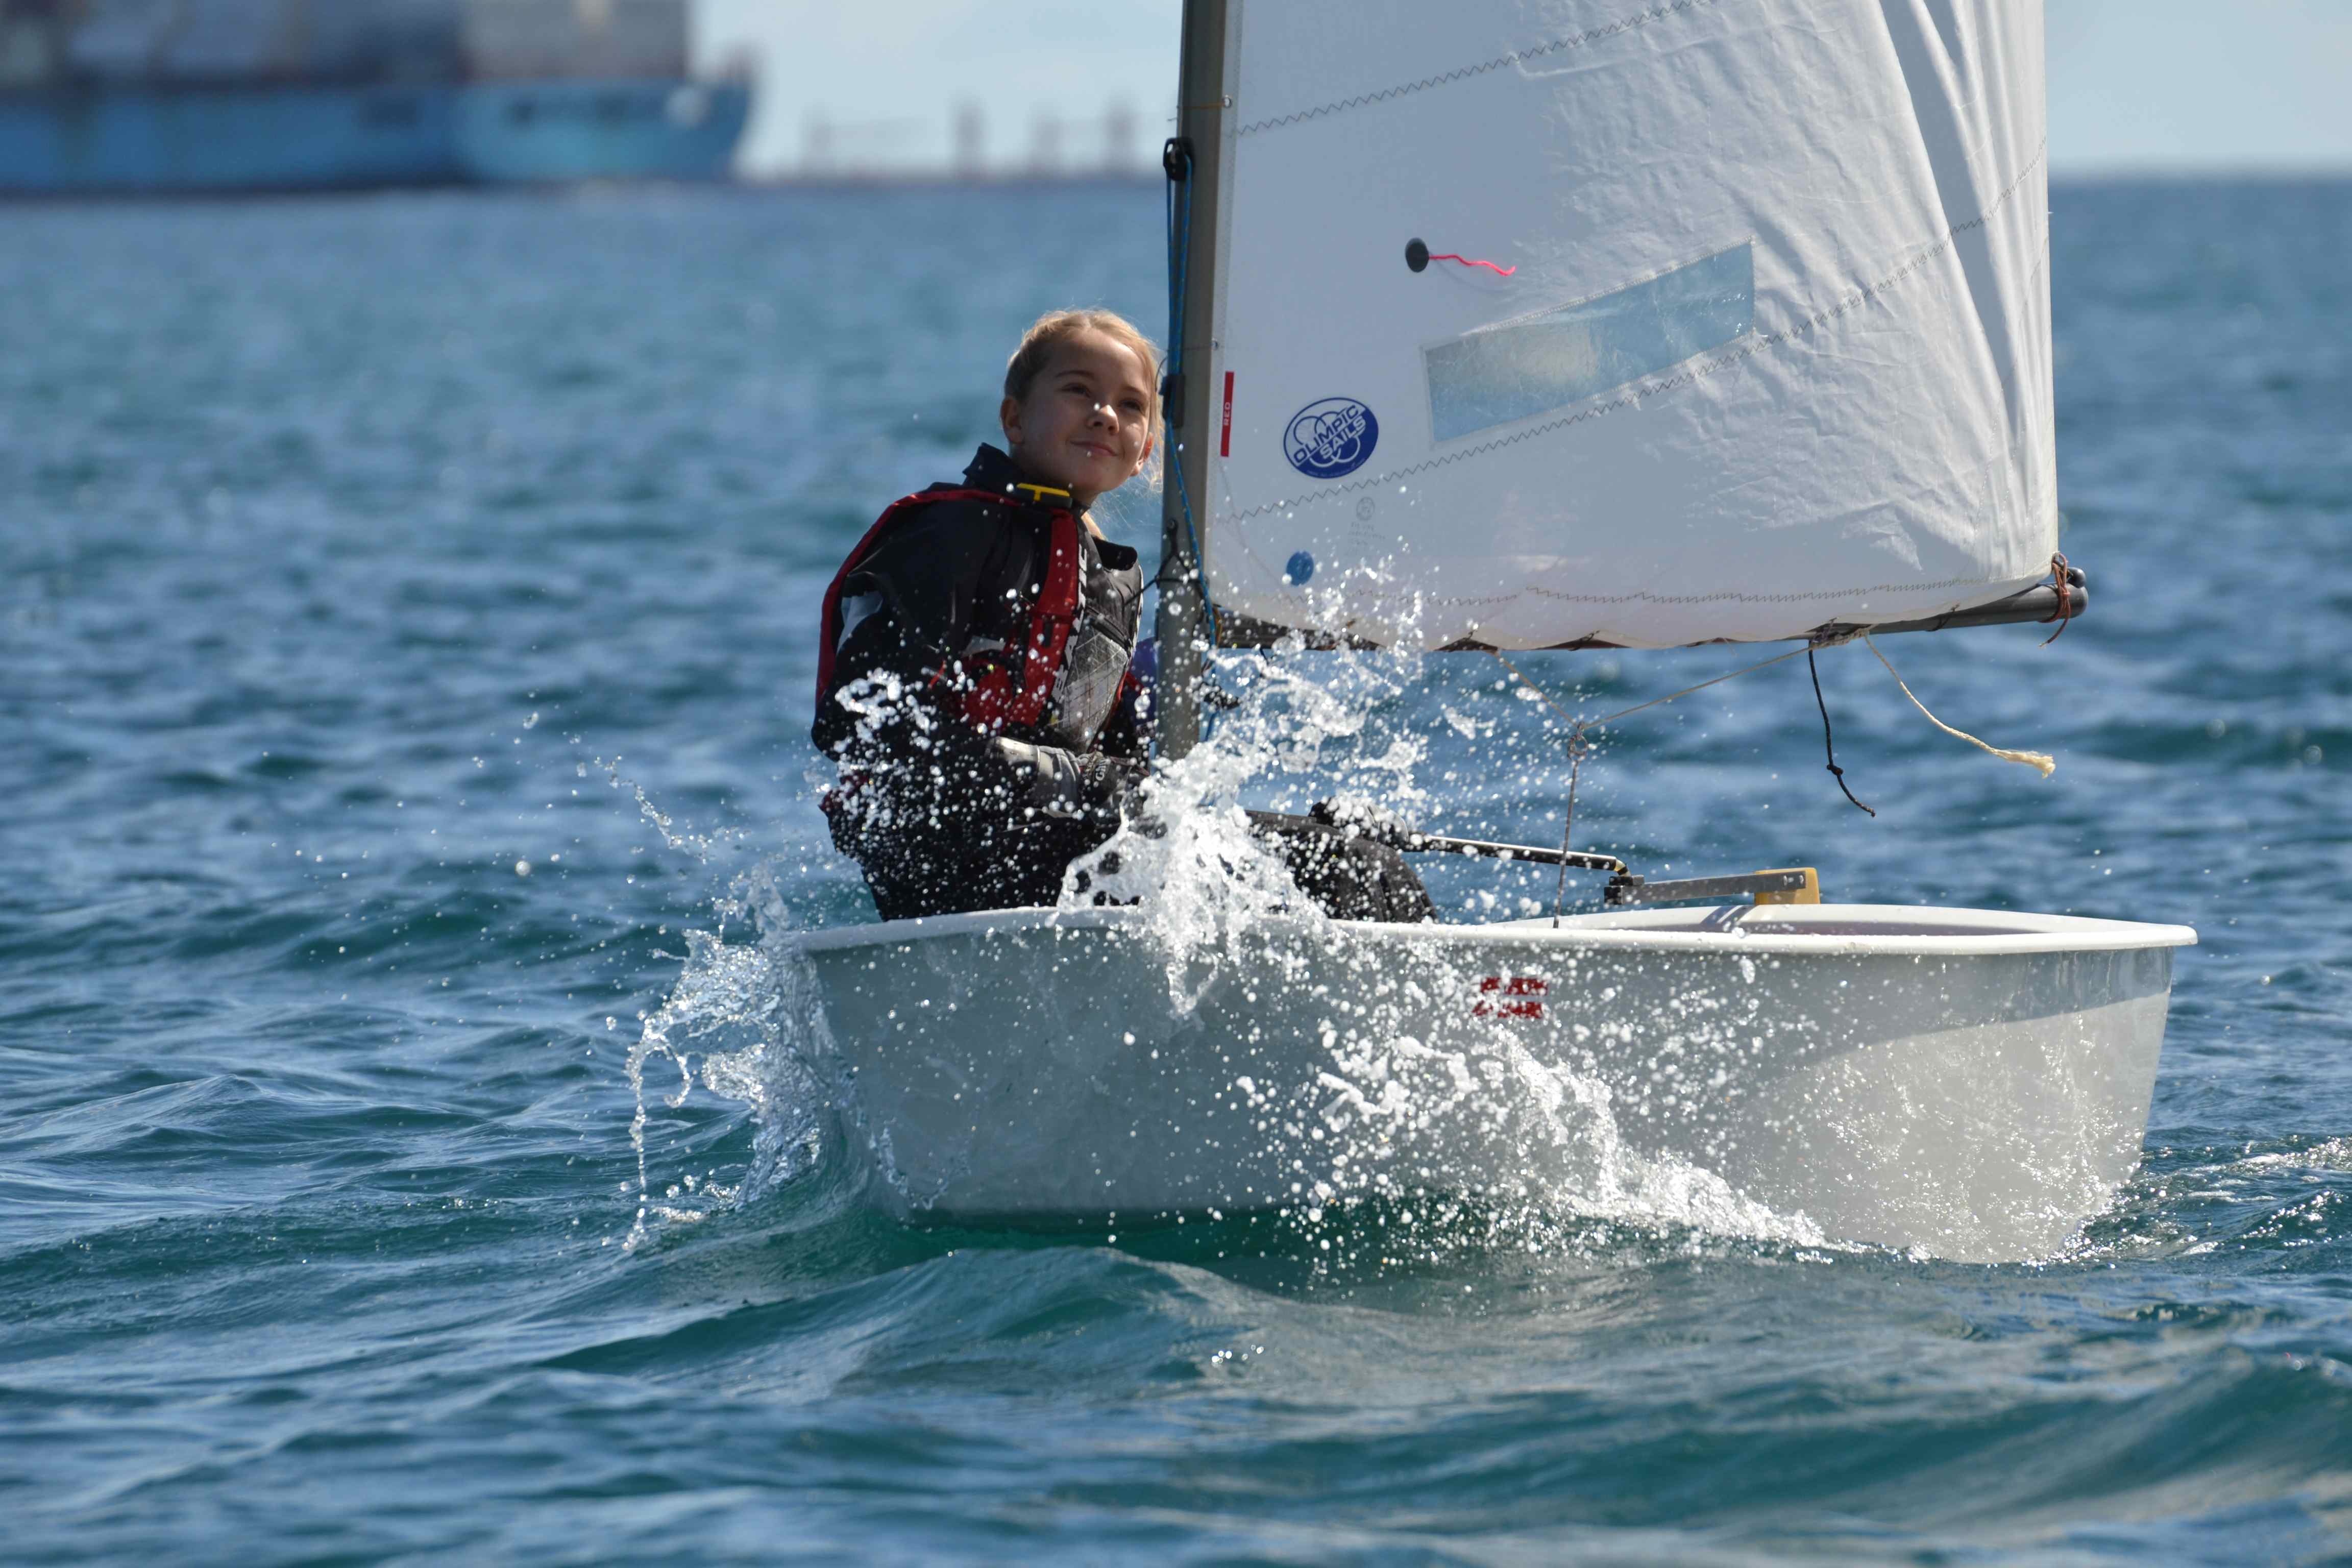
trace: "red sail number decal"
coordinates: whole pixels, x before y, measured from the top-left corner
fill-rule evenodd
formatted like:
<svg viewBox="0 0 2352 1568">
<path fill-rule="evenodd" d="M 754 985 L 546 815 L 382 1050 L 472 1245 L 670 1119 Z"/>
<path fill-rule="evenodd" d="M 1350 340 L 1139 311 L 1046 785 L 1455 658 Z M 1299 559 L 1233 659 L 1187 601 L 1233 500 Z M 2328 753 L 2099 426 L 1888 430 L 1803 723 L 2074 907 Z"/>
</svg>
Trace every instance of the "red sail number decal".
<svg viewBox="0 0 2352 1568">
<path fill-rule="evenodd" d="M 1539 1019 L 1545 1016 L 1545 1004 L 1540 998 L 1548 994 L 1548 983 L 1539 977 L 1525 975 L 1484 977 L 1479 984 L 1482 998 L 1473 1008 L 1473 1016 Z"/>
</svg>

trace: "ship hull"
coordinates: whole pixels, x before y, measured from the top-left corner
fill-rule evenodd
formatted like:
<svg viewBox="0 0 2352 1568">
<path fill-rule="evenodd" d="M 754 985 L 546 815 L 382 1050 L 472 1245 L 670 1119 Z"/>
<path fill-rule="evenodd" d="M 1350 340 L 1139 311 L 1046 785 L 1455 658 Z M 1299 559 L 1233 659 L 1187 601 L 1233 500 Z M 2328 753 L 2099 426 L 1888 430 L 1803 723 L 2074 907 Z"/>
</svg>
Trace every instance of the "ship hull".
<svg viewBox="0 0 2352 1568">
<path fill-rule="evenodd" d="M 0 194 L 17 195 L 192 195 L 625 179 L 714 180 L 727 178 L 750 110 L 750 89 L 741 84 L 630 79 L 380 86 L 76 89 L 0 94 Z"/>
<path fill-rule="evenodd" d="M 457 177 L 451 154 L 456 87 L 404 89 L 296 87 L 257 89 L 90 89 L 0 96 L 0 191 L 14 195 L 162 194 L 328 189 L 449 183 Z"/>
<path fill-rule="evenodd" d="M 461 91 L 452 131 L 464 179 L 483 184 L 565 183 L 605 179 L 717 180 L 728 177 L 750 113 L 751 94 L 741 84 L 644 79 L 476 83 Z"/>
</svg>

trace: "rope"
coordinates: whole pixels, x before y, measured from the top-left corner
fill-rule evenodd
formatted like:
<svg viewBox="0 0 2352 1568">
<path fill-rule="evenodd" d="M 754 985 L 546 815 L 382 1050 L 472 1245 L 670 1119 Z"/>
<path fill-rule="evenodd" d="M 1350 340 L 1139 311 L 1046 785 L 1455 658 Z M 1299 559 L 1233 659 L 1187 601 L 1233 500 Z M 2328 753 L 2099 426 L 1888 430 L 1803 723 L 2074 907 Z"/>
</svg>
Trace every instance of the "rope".
<svg viewBox="0 0 2352 1568">
<path fill-rule="evenodd" d="M 1933 714 L 1907 686 L 1865 631 L 1861 637 L 1906 696 L 1926 718 L 1938 729 L 2001 760 L 2034 768 L 2045 779 L 2054 773 L 2056 763 L 2053 758 L 2042 752 L 1999 748 L 1946 723 Z"/>
<path fill-rule="evenodd" d="M 1564 818 L 1561 847 L 1562 857 L 1557 879 L 1553 926 L 1556 930 L 1559 925 L 1564 906 L 1565 888 L 1581 761 L 1584 752 L 1584 726 L 1580 723 L 1573 727 L 1570 739 L 1571 772 Z"/>
<path fill-rule="evenodd" d="M 1570 714 L 1516 668 L 1497 648 L 1486 650 L 1540 700 L 1577 731 L 1601 728 L 1617 721 L 1793 658 L 1810 651 L 1809 647 L 1797 649 L 1593 720 L 1580 720 Z"/>
<path fill-rule="evenodd" d="M 1820 681 L 1812 647 L 1809 646 L 1806 650 L 1812 684 L 1823 724 L 1827 771 L 1832 774 L 1845 796 L 1854 805 L 1874 820 L 1876 814 L 1874 808 L 1860 801 L 1846 784 L 1843 770 L 1835 761 L 1830 718 Z"/>
<path fill-rule="evenodd" d="M 1555 893 L 1554 927 L 1559 925 L 1564 905 L 1567 854 L 1570 851 L 1578 788 L 1588 732 L 1643 711 L 1804 654 L 1823 725 L 1827 768 L 1850 803 L 1874 819 L 1876 810 L 1860 800 L 1846 783 L 1843 769 L 1836 763 L 1830 717 L 1819 678 L 1814 645 L 1810 645 L 1592 720 L 1581 719 L 1570 714 L 1512 663 L 1499 649 L 1486 649 L 1506 670 L 1570 727 L 1570 775 L 1561 844 L 1563 857 Z M 2004 761 L 2033 767 L 2045 778 L 2055 773 L 2055 760 L 2042 752 L 2000 749 L 1943 722 L 1920 701 L 1865 631 L 1861 637 L 1913 704 L 1934 726 Z M 2068 608 L 2063 556 L 2055 563 L 2062 614 Z"/>
<path fill-rule="evenodd" d="M 2059 626 L 2039 646 L 2045 647 L 2055 641 L 2067 628 L 2075 614 L 2071 576 L 2071 566 L 2063 552 L 2054 552 L 2052 560 L 2051 572 L 2055 588 L 2057 605 L 2055 617 Z"/>
<path fill-rule="evenodd" d="M 1546 692 L 1525 676 L 1499 649 L 1486 649 L 1516 679 L 1570 727 L 1570 780 L 1564 816 L 1561 863 L 1556 886 L 1553 925 L 1559 927 L 1564 905 L 1567 855 L 1570 852 L 1575 806 L 1587 732 L 1639 712 L 1792 658 L 1811 651 L 1810 647 L 1784 654 L 1588 721 L 1570 714 Z"/>
<path fill-rule="evenodd" d="M 1452 261 L 1468 268 L 1487 269 L 1501 277 L 1507 278 L 1513 276 L 1518 268 L 1515 266 L 1506 268 L 1489 260 L 1469 258 L 1456 254 L 1432 253 L 1428 259 L 1435 261 Z"/>
</svg>

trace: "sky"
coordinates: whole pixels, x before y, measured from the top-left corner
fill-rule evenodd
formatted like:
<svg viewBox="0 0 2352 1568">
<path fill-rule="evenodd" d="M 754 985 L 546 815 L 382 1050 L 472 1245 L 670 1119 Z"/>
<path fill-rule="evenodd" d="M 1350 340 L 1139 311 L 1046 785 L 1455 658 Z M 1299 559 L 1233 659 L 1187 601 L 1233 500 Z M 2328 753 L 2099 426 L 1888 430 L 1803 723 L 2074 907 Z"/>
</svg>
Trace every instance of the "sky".
<svg viewBox="0 0 2352 1568">
<path fill-rule="evenodd" d="M 794 173 L 814 157 L 837 166 L 944 166 L 953 160 L 958 107 L 978 105 L 985 159 L 995 166 L 1102 164 L 1109 114 L 1123 104 L 1132 118 L 1125 145 L 1149 159 L 1161 138 L 1173 89 L 1181 0 L 697 0 L 699 51 L 709 62 L 747 48 L 759 56 L 764 93 L 746 151 L 751 174 Z M 2128 170 L 2352 170 L 2352 0 L 2048 0 L 2053 166 L 2063 174 Z"/>
</svg>

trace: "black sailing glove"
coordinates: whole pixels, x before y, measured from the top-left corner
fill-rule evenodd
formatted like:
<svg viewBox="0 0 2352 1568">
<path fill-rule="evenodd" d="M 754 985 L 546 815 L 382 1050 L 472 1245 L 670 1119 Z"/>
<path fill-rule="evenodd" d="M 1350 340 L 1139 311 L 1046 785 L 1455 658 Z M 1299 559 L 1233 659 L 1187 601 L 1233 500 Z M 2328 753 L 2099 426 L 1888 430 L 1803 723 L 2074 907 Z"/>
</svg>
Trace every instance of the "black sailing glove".
<svg viewBox="0 0 2352 1568">
<path fill-rule="evenodd" d="M 1408 822 L 1367 799 L 1352 796 L 1341 796 L 1312 805 L 1308 817 L 1314 822 L 1338 830 L 1347 837 L 1364 839 L 1399 849 L 1409 849 L 1421 836 Z"/>
<path fill-rule="evenodd" d="M 1142 782 L 1146 768 L 1139 763 L 999 738 L 992 744 L 1013 781 L 1014 805 L 1034 809 L 1046 816 L 1067 819 L 1092 817 L 1115 820 L 1121 816 Z"/>
</svg>

